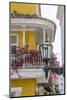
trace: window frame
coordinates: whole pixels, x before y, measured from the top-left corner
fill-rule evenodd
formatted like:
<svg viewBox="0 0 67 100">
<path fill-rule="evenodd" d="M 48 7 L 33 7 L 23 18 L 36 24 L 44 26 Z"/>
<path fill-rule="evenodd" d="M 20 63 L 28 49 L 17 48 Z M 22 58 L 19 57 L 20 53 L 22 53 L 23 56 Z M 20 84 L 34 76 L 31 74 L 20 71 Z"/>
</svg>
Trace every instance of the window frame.
<svg viewBox="0 0 67 100">
<path fill-rule="evenodd" d="M 11 39 L 11 36 L 16 36 L 17 40 L 16 43 L 11 43 L 10 41 L 10 45 L 13 46 L 18 46 L 18 43 L 19 39 L 18 34 L 11 34 L 10 37 Z"/>
</svg>

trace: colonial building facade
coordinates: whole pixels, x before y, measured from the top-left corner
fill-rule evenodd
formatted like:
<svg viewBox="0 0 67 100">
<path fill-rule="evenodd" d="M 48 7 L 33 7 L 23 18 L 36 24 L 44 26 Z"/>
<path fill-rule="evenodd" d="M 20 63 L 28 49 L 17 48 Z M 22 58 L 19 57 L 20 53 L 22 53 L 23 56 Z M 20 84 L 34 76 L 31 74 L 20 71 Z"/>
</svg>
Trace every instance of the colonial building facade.
<svg viewBox="0 0 67 100">
<path fill-rule="evenodd" d="M 24 50 L 25 47 L 27 51 L 28 50 L 29 54 L 33 49 L 33 51 L 39 51 L 39 47 L 41 44 L 45 44 L 46 41 L 48 41 L 51 45 L 54 40 L 55 36 L 56 26 L 54 22 L 48 19 L 44 18 L 42 18 L 41 14 L 40 5 L 38 4 L 31 4 L 15 3 L 10 3 L 10 49 L 14 47 L 17 47 L 23 50 Z M 11 77 L 10 84 L 11 89 L 12 93 L 11 91 L 12 94 L 10 95 L 14 96 L 13 93 L 13 92 L 17 91 L 16 92 L 20 91 L 19 92 L 19 96 L 33 96 L 40 94 L 38 95 L 44 95 L 44 93 L 47 94 L 47 93 L 42 86 L 38 85 L 41 84 L 46 84 L 48 83 L 48 79 L 45 78 L 45 73 L 43 69 L 41 68 L 44 67 L 41 63 L 41 57 L 38 61 L 38 58 L 41 56 L 39 55 L 37 59 L 32 60 L 32 63 L 34 64 L 28 63 L 30 62 L 25 63 L 24 64 L 25 60 L 25 56 L 26 57 L 30 55 L 26 53 L 27 54 L 22 54 L 24 59 L 22 62 L 23 62 L 23 66 L 20 66 L 22 67 L 18 69 L 18 73 L 14 69 L 14 72 L 11 68 L 11 73 L 10 79 Z M 14 59 L 11 54 L 10 53 L 11 59 L 11 60 Z M 18 96 L 18 94 L 16 93 L 15 92 L 15 96 Z M 31 61 L 32 57 L 31 57 L 30 61 Z M 45 91 L 43 94 L 43 90 Z M 48 75 L 50 73 L 49 71 Z M 11 67 L 11 65 L 9 66 Z M 40 88 L 38 88 L 39 86 Z M 39 89 L 39 91 L 37 90 Z M 36 54 L 35 55 L 36 57 Z"/>
</svg>

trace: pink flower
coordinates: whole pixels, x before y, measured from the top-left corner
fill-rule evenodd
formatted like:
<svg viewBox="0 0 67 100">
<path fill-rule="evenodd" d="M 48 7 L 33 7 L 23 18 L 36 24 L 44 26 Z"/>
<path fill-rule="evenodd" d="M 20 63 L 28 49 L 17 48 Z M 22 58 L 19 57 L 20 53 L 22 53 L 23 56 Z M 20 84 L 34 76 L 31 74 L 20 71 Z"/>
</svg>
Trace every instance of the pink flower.
<svg viewBox="0 0 67 100">
<path fill-rule="evenodd" d="M 55 80 L 56 78 L 56 73 L 54 72 L 53 74 L 51 71 L 50 75 L 51 79 Z"/>
</svg>

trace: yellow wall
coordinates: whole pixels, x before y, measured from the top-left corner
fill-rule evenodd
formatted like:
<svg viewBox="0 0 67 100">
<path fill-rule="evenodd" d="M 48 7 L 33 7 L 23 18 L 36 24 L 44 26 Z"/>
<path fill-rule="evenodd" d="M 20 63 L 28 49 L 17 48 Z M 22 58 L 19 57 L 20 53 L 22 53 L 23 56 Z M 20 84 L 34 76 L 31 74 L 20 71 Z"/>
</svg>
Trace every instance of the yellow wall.
<svg viewBox="0 0 67 100">
<path fill-rule="evenodd" d="M 12 12 L 16 11 L 17 13 L 24 14 L 32 14 L 36 13 L 36 5 L 34 4 L 29 4 L 17 3 L 11 3 L 11 12 Z"/>
<path fill-rule="evenodd" d="M 23 36 L 22 32 L 19 32 L 19 47 L 23 48 L 21 47 L 23 47 Z"/>
<path fill-rule="evenodd" d="M 29 49 L 36 49 L 36 32 L 32 31 L 26 31 L 25 34 L 26 38 L 25 36 L 26 40 L 25 42 L 27 42 L 25 43 L 29 45 Z M 20 32 L 13 31 L 15 32 L 11 32 L 11 34 L 17 34 L 18 36 L 18 46 L 22 48 L 23 46 L 23 32 L 18 31 Z"/>
<path fill-rule="evenodd" d="M 36 32 L 32 31 L 26 31 L 26 42 L 29 46 L 29 49 L 36 49 Z"/>
<path fill-rule="evenodd" d="M 22 92 L 21 96 L 35 96 L 36 83 L 36 80 L 34 79 L 13 79 L 15 80 L 11 80 L 11 84 L 10 87 L 22 87 Z"/>
<path fill-rule="evenodd" d="M 11 12 L 16 11 L 19 13 L 26 14 L 32 14 L 36 13 L 36 4 L 30 4 L 16 3 L 11 3 Z M 26 33 L 26 40 L 27 38 L 26 43 L 29 44 L 29 49 L 35 49 L 36 47 L 36 41 L 35 36 L 36 38 L 36 33 L 34 32 L 29 32 L 31 31 L 27 32 Z M 23 45 L 22 33 L 21 35 L 22 32 L 14 32 L 15 33 L 19 35 L 19 43 L 18 43 L 21 48 Z M 12 35 L 13 33 L 13 32 L 11 33 Z M 28 39 L 28 43 L 27 41 Z"/>
</svg>

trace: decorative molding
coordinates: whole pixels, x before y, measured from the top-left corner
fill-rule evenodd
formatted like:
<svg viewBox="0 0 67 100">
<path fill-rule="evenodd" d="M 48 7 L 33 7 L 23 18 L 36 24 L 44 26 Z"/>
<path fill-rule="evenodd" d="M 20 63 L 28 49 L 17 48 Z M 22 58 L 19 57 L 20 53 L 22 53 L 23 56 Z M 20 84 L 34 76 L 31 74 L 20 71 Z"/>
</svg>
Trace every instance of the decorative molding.
<svg viewBox="0 0 67 100">
<path fill-rule="evenodd" d="M 20 14 L 15 11 L 13 12 L 15 13 L 11 13 L 11 17 L 14 18 L 38 18 L 39 16 L 40 15 L 33 13 L 35 14 Z"/>
</svg>

